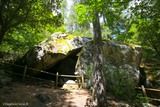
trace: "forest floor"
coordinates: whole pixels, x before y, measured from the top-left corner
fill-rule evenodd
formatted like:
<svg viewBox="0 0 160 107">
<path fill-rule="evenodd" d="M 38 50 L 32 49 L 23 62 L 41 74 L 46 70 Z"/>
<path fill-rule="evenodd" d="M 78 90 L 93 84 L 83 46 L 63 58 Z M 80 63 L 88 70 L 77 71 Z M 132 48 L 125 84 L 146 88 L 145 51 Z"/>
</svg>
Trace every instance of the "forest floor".
<svg viewBox="0 0 160 107">
<path fill-rule="evenodd" d="M 88 107 L 90 106 L 86 106 L 86 102 L 90 101 L 88 99 L 91 97 L 89 91 L 86 89 L 70 89 L 68 90 L 59 88 L 55 88 L 54 86 L 43 84 L 33 84 L 21 82 L 12 82 L 12 84 L 5 86 L 1 87 L 0 90 L 0 107 Z M 129 107 L 129 105 L 127 103 L 119 101 L 120 100 L 113 99 L 108 98 L 106 102 L 108 103 L 108 107 Z"/>
<path fill-rule="evenodd" d="M 0 107 L 84 107 L 86 103 L 87 98 L 90 96 L 87 90 L 83 89 L 79 90 L 72 90 L 56 89 L 55 87 L 51 87 L 36 85 L 20 83 L 15 82 L 8 86 L 3 86 L 5 87 L 0 88 Z"/>
</svg>

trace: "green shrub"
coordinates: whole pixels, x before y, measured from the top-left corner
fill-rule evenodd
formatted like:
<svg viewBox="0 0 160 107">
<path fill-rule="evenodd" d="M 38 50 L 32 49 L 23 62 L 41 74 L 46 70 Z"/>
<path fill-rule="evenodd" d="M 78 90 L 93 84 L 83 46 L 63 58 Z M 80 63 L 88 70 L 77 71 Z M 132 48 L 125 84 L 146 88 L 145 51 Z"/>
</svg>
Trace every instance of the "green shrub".
<svg viewBox="0 0 160 107">
<path fill-rule="evenodd" d="M 149 98 L 144 96 L 143 94 L 139 93 L 136 95 L 136 98 L 135 103 L 138 105 L 145 103 L 149 103 Z"/>
<path fill-rule="evenodd" d="M 134 78 L 130 78 L 128 73 L 126 71 L 115 69 L 115 71 L 112 71 L 106 72 L 106 76 L 104 77 L 106 77 L 107 87 L 107 92 L 111 93 L 112 95 L 121 100 L 129 101 L 133 101 L 134 100 L 136 95 L 135 88 L 135 83 L 133 79 Z"/>
<path fill-rule="evenodd" d="M 107 93 L 112 95 L 113 96 L 117 99 L 121 100 L 126 101 L 133 104 L 134 103 L 136 103 L 137 97 L 135 87 L 136 85 L 136 83 L 132 76 L 131 78 L 131 74 L 129 74 L 129 72 L 123 69 L 118 69 L 118 68 L 108 64 L 103 68 L 105 72 L 103 73 L 105 73 L 106 85 Z M 87 69 L 85 74 L 86 74 L 87 81 L 91 81 L 93 68 L 92 64 L 90 65 L 88 65 L 88 69 Z M 146 100 L 144 99 L 139 99 L 142 100 Z M 140 98 L 142 98 L 141 96 Z"/>
</svg>

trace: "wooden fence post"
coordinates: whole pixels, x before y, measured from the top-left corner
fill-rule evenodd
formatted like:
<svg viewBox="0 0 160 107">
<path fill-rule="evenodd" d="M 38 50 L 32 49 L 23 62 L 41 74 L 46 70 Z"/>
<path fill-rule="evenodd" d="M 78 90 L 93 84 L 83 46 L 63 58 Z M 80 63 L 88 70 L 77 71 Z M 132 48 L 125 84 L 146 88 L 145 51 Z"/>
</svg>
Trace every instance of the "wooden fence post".
<svg viewBox="0 0 160 107">
<path fill-rule="evenodd" d="M 146 96 L 147 98 L 147 94 L 145 89 L 143 85 L 141 85 L 141 88 L 145 98 Z"/>
<path fill-rule="evenodd" d="M 84 88 L 85 88 L 84 83 L 84 77 L 82 73 L 81 78 L 81 87 Z"/>
<path fill-rule="evenodd" d="M 27 71 L 27 66 L 26 64 L 24 68 L 23 79 L 22 79 L 24 82 L 25 78 Z"/>
<path fill-rule="evenodd" d="M 56 88 L 58 85 L 58 77 L 59 75 L 57 71 L 56 76 Z"/>
</svg>

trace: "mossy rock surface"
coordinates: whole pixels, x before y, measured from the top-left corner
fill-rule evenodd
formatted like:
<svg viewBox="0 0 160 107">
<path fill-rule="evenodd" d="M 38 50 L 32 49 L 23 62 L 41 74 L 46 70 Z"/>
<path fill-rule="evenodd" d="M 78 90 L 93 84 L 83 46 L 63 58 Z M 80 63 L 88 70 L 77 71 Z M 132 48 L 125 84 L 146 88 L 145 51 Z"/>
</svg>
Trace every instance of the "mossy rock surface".
<svg viewBox="0 0 160 107">
<path fill-rule="evenodd" d="M 106 84 L 107 93 L 109 93 L 116 98 L 120 99 L 121 100 L 129 101 L 130 103 L 130 100 L 135 99 L 135 95 L 136 95 L 135 91 L 135 87 L 138 85 L 139 81 L 139 67 L 141 59 L 141 47 L 139 46 L 130 46 L 125 44 L 121 44 L 110 41 L 103 41 L 103 43 L 100 48 L 101 48 L 103 55 L 103 57 L 102 57 L 104 61 L 102 70 L 104 71 L 105 80 Z M 94 83 L 92 83 L 93 77 L 92 79 L 92 74 L 94 70 L 94 65 L 95 60 L 93 58 L 95 53 L 94 50 L 95 46 L 92 42 L 88 42 L 82 49 L 80 53 L 79 52 L 79 57 L 76 66 L 76 73 L 78 73 L 82 75 L 84 75 L 86 84 L 87 83 L 88 88 L 93 86 Z"/>
<path fill-rule="evenodd" d="M 46 40 L 45 40 L 39 44 L 35 46 L 25 54 L 23 58 L 16 62 L 18 62 L 22 65 L 26 65 L 30 67 L 42 70 L 44 70 L 48 69 L 52 67 L 57 63 L 67 57 L 71 54 L 76 50 L 82 48 L 84 44 L 90 40 L 89 38 L 74 36 L 69 34 L 61 33 L 58 32 L 53 34 Z"/>
</svg>

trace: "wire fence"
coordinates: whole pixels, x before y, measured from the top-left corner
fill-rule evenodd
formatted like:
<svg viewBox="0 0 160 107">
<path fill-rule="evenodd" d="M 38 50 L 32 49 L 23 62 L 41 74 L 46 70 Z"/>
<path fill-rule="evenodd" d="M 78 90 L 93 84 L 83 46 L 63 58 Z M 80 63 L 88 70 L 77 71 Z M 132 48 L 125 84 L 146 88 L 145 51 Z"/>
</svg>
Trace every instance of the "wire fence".
<svg viewBox="0 0 160 107">
<path fill-rule="evenodd" d="M 55 76 L 56 77 L 55 86 L 57 87 L 58 86 L 59 78 L 60 77 L 75 78 L 76 78 L 80 89 L 81 88 L 82 88 L 84 84 L 84 79 L 83 75 L 62 75 L 57 72 L 56 74 L 54 73 L 52 73 L 42 70 L 29 67 L 26 65 L 24 66 L 12 63 L 0 62 L 0 64 L 3 64 L 11 66 L 17 68 L 21 68 L 23 71 L 22 75 L 21 73 L 17 73 L 13 72 L 12 73 L 16 75 L 22 76 L 22 79 L 24 82 L 26 77 L 35 79 L 40 80 L 49 81 L 54 82 L 50 80 L 49 80 L 36 77 L 29 75 L 27 75 L 27 71 L 31 70 L 34 71 L 41 73 L 44 73 L 48 75 Z M 75 84 L 73 83 L 66 83 L 69 84 Z"/>
</svg>

